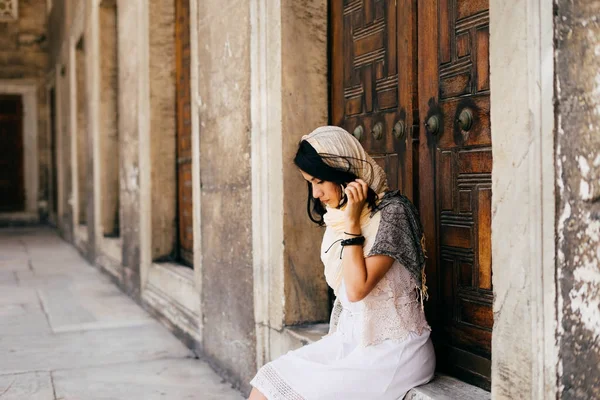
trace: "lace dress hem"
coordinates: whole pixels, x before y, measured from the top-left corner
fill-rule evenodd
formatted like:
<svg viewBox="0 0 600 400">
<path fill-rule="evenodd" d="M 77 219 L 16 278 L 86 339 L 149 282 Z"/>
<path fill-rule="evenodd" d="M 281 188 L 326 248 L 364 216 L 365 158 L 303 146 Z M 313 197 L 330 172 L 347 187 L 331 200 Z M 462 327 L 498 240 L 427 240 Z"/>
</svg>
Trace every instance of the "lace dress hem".
<svg viewBox="0 0 600 400">
<path fill-rule="evenodd" d="M 260 369 L 250 384 L 260 391 L 269 400 L 306 400 L 292 388 L 277 372 L 269 363 Z"/>
</svg>

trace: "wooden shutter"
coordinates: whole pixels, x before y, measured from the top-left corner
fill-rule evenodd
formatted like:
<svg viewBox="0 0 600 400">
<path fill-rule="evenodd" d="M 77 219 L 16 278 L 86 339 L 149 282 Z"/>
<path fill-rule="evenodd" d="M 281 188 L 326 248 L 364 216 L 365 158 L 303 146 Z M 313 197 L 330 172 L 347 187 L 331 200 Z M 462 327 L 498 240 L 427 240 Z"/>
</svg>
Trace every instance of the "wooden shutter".
<svg viewBox="0 0 600 400">
<path fill-rule="evenodd" d="M 491 222 L 491 175 L 492 163 L 490 117 L 489 54 L 489 9 L 487 0 L 433 0 L 419 3 L 418 20 L 419 109 L 426 129 L 421 129 L 419 174 L 420 208 L 428 243 L 429 257 L 428 274 L 436 278 L 429 281 L 435 310 L 432 323 L 437 330 L 438 362 L 441 368 L 485 388 L 490 389 L 491 360 L 491 340 L 493 321 L 492 305 Z"/>
<path fill-rule="evenodd" d="M 178 195 L 178 241 L 179 261 L 189 265 L 193 265 L 193 239 L 192 168 L 191 133 L 191 93 L 190 70 L 190 23 L 189 0 L 176 0 L 176 88 L 177 140 L 177 163 Z"/>
<path fill-rule="evenodd" d="M 24 163 L 22 121 L 23 115 L 21 97 L 13 95 L 0 96 L 0 212 L 6 212 L 23 211 L 25 207 L 24 176 Z"/>
</svg>

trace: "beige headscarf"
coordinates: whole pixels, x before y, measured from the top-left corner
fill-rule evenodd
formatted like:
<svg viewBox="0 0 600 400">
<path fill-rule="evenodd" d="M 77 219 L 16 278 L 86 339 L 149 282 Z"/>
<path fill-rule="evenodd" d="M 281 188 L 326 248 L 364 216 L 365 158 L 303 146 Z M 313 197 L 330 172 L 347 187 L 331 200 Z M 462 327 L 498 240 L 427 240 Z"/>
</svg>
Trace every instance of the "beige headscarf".
<svg viewBox="0 0 600 400">
<path fill-rule="evenodd" d="M 388 186 L 386 176 L 384 171 L 366 152 L 358 140 L 352 135 L 342 128 L 335 126 L 324 126 L 316 129 L 309 134 L 302 137 L 302 140 L 306 140 L 321 156 L 326 164 L 334 168 L 345 170 L 348 166 L 345 160 L 335 156 L 349 157 L 351 165 L 351 171 L 361 179 L 365 181 L 378 195 L 388 190 Z M 329 155 L 334 156 L 333 158 L 326 157 Z"/>
<path fill-rule="evenodd" d="M 345 130 L 336 126 L 324 126 L 316 129 L 308 135 L 303 136 L 301 140 L 306 140 L 319 154 L 325 163 L 333 168 L 347 170 L 350 162 L 350 171 L 368 184 L 371 189 L 373 189 L 380 199 L 388 189 L 387 179 L 384 170 L 369 156 L 356 138 Z M 342 280 L 342 269 L 340 255 L 341 247 L 339 243 L 331 248 L 327 249 L 329 243 L 324 243 L 321 254 L 325 269 L 325 276 L 328 283 L 336 293 Z M 324 239 L 331 242 L 342 237 L 345 225 L 344 206 L 340 209 L 326 207 L 327 213 L 323 216 L 327 229 Z M 376 234 L 380 219 L 372 220 L 370 210 L 366 204 L 362 211 L 360 223 L 363 235 L 366 239 L 366 243 L 372 243 Z"/>
</svg>

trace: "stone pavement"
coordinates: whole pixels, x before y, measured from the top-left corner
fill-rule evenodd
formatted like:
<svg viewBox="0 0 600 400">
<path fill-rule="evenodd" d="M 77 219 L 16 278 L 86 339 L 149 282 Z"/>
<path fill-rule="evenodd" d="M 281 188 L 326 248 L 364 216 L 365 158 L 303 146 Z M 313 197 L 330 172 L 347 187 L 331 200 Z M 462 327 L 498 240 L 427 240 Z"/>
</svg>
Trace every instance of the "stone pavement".
<svg viewBox="0 0 600 400">
<path fill-rule="evenodd" d="M 109 279 L 84 260 L 72 246 L 62 240 L 49 228 L 0 229 L 0 400 L 77 400 L 114 399 L 143 400 L 162 399 L 241 400 L 243 396 L 224 382 L 204 362 L 194 359 L 194 355 L 166 329 L 117 288 Z"/>
</svg>

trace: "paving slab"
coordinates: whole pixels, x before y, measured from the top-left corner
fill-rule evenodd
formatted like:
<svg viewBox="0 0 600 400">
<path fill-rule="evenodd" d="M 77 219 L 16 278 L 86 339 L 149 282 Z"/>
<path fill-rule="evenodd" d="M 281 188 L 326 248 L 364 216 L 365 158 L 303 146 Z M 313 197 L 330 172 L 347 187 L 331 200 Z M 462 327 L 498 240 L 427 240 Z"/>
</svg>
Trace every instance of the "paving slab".
<svg viewBox="0 0 600 400">
<path fill-rule="evenodd" d="M 0 400 L 116 400 L 191 399 L 216 400 L 243 399 L 240 393 L 225 383 L 205 362 L 195 359 L 193 354 L 163 326 L 118 289 L 107 277 L 92 266 L 70 245 L 63 241 L 50 229 L 19 228 L 0 229 Z"/>
<path fill-rule="evenodd" d="M 0 399 L 5 400 L 55 400 L 50 374 L 49 372 L 33 372 L 31 373 L 4 375 L 0 375 Z"/>
<path fill-rule="evenodd" d="M 50 335 L 32 335 L 6 336 L 0 337 L 0 374 L 28 372 L 34 370 L 50 370 L 88 367 L 93 366 L 152 360 L 164 358 L 186 358 L 194 355 L 165 328 L 156 321 L 155 324 L 136 327 L 73 332 Z"/>
<path fill-rule="evenodd" d="M 238 391 L 232 389 L 230 385 L 224 382 L 204 363 L 193 360 L 162 360 L 142 363 L 116 365 L 111 368 L 101 367 L 53 372 L 54 382 L 57 398 L 68 400 L 82 399 L 91 400 L 126 399 L 162 400 L 169 399 L 178 400 L 191 399 L 214 400 L 240 400 L 244 399 Z"/>
<path fill-rule="evenodd" d="M 136 326 L 155 321 L 150 315 L 127 297 L 112 283 L 104 276 L 95 274 L 87 279 L 76 279 L 72 276 L 60 276 L 38 282 L 38 290 L 50 323 L 54 332 L 64 332 L 76 330 L 97 329 L 104 327 L 117 327 Z"/>
<path fill-rule="evenodd" d="M 24 287 L 17 284 L 16 281 L 5 280 L 3 281 L 0 277 L 0 306 L 4 305 L 21 304 L 39 304 L 39 300 L 37 294 L 36 289 L 31 287 Z"/>
<path fill-rule="evenodd" d="M 34 303 L 21 303 L 19 304 L 0 304 L 0 336 L 15 335 L 21 335 L 34 333 L 41 334 L 50 334 L 51 330 L 46 318 L 45 314 L 39 305 Z"/>
</svg>

